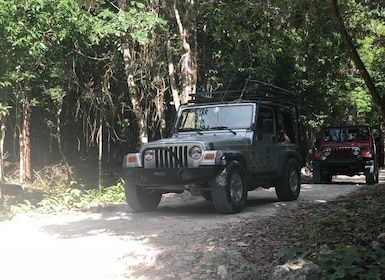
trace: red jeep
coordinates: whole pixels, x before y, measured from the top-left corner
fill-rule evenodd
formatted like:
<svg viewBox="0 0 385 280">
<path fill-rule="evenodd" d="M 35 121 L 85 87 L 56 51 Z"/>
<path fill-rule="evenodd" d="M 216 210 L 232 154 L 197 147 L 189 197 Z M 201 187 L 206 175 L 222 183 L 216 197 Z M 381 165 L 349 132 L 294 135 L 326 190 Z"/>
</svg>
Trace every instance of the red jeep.
<svg viewBox="0 0 385 280">
<path fill-rule="evenodd" d="M 379 166 L 376 145 L 371 128 L 368 126 L 342 126 L 340 127 L 328 127 L 321 130 L 321 138 L 317 140 L 317 149 L 314 155 L 313 162 L 313 183 L 317 184 L 322 183 L 331 183 L 333 175 L 346 175 L 350 176 L 359 175 L 365 175 L 367 185 L 372 185 L 378 182 L 379 172 Z"/>
</svg>

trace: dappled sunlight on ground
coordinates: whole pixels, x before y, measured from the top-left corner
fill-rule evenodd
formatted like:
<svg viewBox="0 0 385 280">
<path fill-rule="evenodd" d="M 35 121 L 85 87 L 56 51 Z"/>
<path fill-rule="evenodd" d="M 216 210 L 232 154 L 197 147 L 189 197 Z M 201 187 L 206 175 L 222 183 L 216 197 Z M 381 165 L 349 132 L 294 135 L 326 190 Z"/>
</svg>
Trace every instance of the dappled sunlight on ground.
<svg viewBox="0 0 385 280">
<path fill-rule="evenodd" d="M 39 220 L 34 220 L 27 217 L 19 217 L 14 220 L 0 224 L 0 239 L 2 243 L 0 254 L 1 272 L 1 279 L 125 279 L 136 279 L 136 277 L 130 278 L 130 273 L 153 266 L 160 251 L 151 244 L 151 238 L 158 236 L 153 233 L 149 235 L 137 234 L 129 234 L 121 235 L 122 232 L 128 232 L 127 227 L 118 226 L 122 221 L 121 217 L 112 217 L 105 219 L 99 214 L 94 214 L 91 218 L 80 215 L 60 215 L 63 217 L 52 217 L 43 223 Z M 114 225 L 106 221 L 115 222 Z M 131 219 L 126 219 L 127 224 Z"/>
</svg>

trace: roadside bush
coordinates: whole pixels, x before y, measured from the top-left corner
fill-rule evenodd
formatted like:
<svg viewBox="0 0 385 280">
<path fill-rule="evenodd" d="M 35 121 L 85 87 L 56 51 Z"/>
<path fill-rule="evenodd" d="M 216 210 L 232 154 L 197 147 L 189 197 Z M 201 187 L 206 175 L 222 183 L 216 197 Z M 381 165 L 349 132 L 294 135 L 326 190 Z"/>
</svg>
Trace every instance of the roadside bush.
<svg viewBox="0 0 385 280">
<path fill-rule="evenodd" d="M 73 210 L 88 209 L 94 207 L 101 206 L 113 203 L 121 202 L 125 200 L 124 189 L 124 184 L 122 181 L 118 181 L 116 185 L 100 189 L 94 189 L 84 190 L 74 187 L 67 188 L 63 185 L 59 185 L 54 188 L 48 189 L 43 193 L 41 199 L 37 201 L 28 197 L 11 201 L 3 201 L 0 207 L 0 220 L 9 219 L 18 214 L 22 213 L 33 212 L 44 213 L 59 212 Z"/>
<path fill-rule="evenodd" d="M 300 229 L 308 235 L 303 239 L 298 241 L 291 247 L 282 249 L 281 253 L 287 258 L 299 256 L 309 259 L 316 263 L 330 274 L 332 279 L 385 279 L 385 192 L 379 186 L 372 188 L 375 192 L 371 193 L 362 194 L 362 196 L 330 203 L 331 207 L 296 225 L 296 230 Z"/>
</svg>

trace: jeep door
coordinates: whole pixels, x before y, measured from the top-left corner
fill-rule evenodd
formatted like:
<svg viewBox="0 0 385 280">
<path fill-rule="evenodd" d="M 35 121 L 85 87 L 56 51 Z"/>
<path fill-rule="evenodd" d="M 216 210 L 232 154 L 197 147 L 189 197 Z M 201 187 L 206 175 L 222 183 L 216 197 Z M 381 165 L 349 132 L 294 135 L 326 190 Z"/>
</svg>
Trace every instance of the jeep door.
<svg viewBox="0 0 385 280">
<path fill-rule="evenodd" d="M 276 163 L 277 153 L 277 140 L 275 120 L 275 116 L 273 108 L 267 106 L 261 105 L 258 110 L 257 125 L 256 133 L 255 138 L 253 145 L 255 149 L 255 156 L 256 168 L 258 173 L 266 173 L 274 172 Z"/>
</svg>

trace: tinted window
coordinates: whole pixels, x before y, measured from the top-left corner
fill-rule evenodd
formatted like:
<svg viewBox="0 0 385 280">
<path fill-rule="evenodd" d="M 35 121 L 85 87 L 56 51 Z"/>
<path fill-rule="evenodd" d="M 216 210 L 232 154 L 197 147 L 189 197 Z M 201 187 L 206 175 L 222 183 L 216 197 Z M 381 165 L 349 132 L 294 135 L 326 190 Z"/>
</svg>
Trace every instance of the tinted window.
<svg viewBox="0 0 385 280">
<path fill-rule="evenodd" d="M 324 141 L 365 141 L 369 140 L 369 132 L 368 128 L 362 127 L 364 128 L 334 128 L 325 130 L 324 139 Z"/>
</svg>

